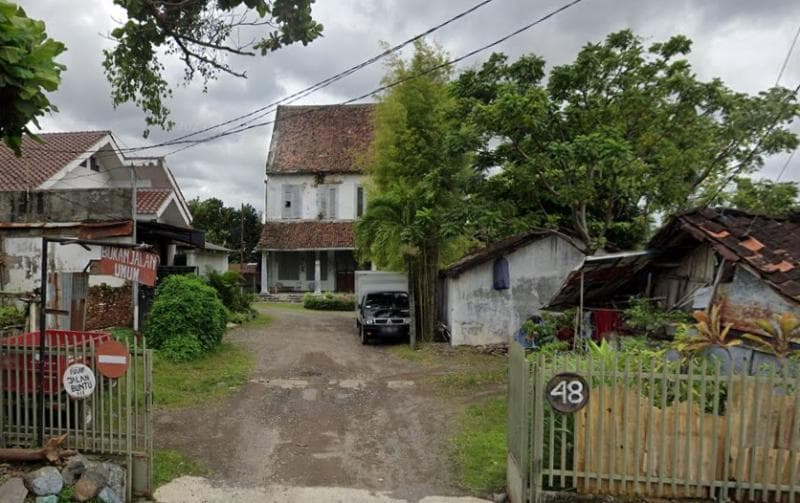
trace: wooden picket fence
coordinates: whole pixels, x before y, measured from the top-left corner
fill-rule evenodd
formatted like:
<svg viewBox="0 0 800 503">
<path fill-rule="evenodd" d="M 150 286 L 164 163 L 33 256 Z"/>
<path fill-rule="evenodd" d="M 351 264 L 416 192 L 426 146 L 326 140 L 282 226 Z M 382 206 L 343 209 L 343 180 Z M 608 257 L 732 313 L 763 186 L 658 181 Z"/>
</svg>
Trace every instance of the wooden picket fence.
<svg viewBox="0 0 800 503">
<path fill-rule="evenodd" d="M 0 440 L 5 447 L 35 448 L 40 444 L 39 433 L 46 439 L 66 434 L 65 448 L 78 450 L 83 453 L 119 457 L 127 466 L 126 498 L 131 501 L 134 494 L 148 495 L 152 493 L 153 468 L 152 383 L 152 351 L 134 340 L 126 344 L 130 357 L 126 373 L 118 379 L 110 379 L 95 370 L 96 353 L 95 342 L 80 342 L 69 332 L 49 331 L 43 387 L 43 403 L 39 390 L 39 348 L 32 344 L 11 343 L 9 339 L 0 340 Z M 96 387 L 93 395 L 79 400 L 70 398 L 63 389 L 62 378 L 67 367 L 74 363 L 84 363 L 95 371 Z"/>
<path fill-rule="evenodd" d="M 719 361 L 706 360 L 669 363 L 662 360 L 627 362 L 579 355 L 526 358 L 525 350 L 518 346 L 510 349 L 509 402 L 509 490 L 513 501 L 540 501 L 545 491 L 568 491 L 580 494 L 755 501 L 798 501 L 800 473 L 800 381 L 787 367 L 767 369 L 758 376 L 725 374 Z M 588 385 L 588 400 L 583 408 L 573 413 L 558 413 L 546 398 L 547 382 L 554 376 L 567 372 L 580 376 Z"/>
</svg>

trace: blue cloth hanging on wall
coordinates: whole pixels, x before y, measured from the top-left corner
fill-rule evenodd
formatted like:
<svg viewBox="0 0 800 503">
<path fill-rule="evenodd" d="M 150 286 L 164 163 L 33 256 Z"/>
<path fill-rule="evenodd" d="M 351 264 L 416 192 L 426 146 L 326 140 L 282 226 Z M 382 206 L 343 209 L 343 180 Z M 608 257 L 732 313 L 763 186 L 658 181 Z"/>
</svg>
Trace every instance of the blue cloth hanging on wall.
<svg viewBox="0 0 800 503">
<path fill-rule="evenodd" d="M 493 266 L 493 288 L 496 290 L 502 290 L 509 289 L 510 287 L 509 267 L 507 259 L 503 257 L 495 259 Z"/>
</svg>

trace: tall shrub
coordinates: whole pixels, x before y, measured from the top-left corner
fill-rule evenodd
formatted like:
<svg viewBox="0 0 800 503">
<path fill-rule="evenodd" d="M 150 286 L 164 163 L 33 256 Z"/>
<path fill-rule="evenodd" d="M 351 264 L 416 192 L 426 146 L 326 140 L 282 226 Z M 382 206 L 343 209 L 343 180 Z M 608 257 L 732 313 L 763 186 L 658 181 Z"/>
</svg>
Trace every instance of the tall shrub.
<svg viewBox="0 0 800 503">
<path fill-rule="evenodd" d="M 193 276 L 173 275 L 164 279 L 157 289 L 155 297 L 145 325 L 145 334 L 151 347 L 159 349 L 165 347 L 172 338 L 188 338 L 196 340 L 204 351 L 208 351 L 218 346 L 222 339 L 226 326 L 226 313 L 225 308 L 215 289 L 205 284 L 200 278 Z"/>
<path fill-rule="evenodd" d="M 214 271 L 209 271 L 206 278 L 207 284 L 216 290 L 225 307 L 231 311 L 236 312 L 246 312 L 250 310 L 251 296 L 242 291 L 242 276 L 236 272 L 230 271 L 222 273 Z"/>
</svg>

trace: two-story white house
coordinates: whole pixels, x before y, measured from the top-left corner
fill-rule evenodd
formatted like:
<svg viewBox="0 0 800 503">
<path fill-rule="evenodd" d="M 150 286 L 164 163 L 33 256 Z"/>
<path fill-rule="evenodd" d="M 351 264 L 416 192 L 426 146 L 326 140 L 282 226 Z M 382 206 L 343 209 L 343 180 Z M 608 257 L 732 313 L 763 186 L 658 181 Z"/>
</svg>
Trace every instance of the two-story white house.
<svg viewBox="0 0 800 503">
<path fill-rule="evenodd" d="M 355 242 L 353 229 L 354 221 L 362 215 L 366 207 L 364 180 L 360 160 L 367 152 L 373 134 L 372 104 L 319 106 L 282 106 L 278 108 L 266 165 L 265 224 L 259 246 L 262 253 L 261 270 L 261 293 L 317 291 L 353 292 L 354 272 L 358 266 L 354 256 Z"/>
</svg>

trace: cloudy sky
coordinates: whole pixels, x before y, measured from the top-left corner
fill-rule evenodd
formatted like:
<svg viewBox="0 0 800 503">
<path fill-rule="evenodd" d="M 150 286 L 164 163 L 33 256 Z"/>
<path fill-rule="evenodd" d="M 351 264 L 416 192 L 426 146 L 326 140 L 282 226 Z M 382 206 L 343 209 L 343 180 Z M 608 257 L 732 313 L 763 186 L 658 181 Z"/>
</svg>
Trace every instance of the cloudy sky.
<svg viewBox="0 0 800 503">
<path fill-rule="evenodd" d="M 102 49 L 112 45 L 105 36 L 125 14 L 109 0 L 19 0 L 30 16 L 45 20 L 49 36 L 65 42 L 69 50 L 59 60 L 67 66 L 60 89 L 50 97 L 60 111 L 42 122 L 47 131 L 110 129 L 125 147 L 135 147 L 167 140 L 249 112 L 358 63 L 380 52 L 380 41 L 395 43 L 406 39 L 475 4 L 479 0 L 317 0 L 313 15 L 325 26 L 324 37 L 307 46 L 288 47 L 266 57 L 238 58 L 230 63 L 247 72 L 247 80 L 223 76 L 210 84 L 205 94 L 199 84 L 174 87 L 174 96 L 168 104 L 177 125 L 173 131 L 154 130 L 148 140 L 143 140 L 144 114 L 129 104 L 114 110 L 110 98 L 110 89 L 101 69 Z M 513 56 L 535 51 L 552 65 L 569 62 L 584 43 L 600 40 L 609 32 L 629 27 L 651 42 L 682 32 L 695 42 L 690 60 L 701 78 L 719 77 L 736 90 L 753 93 L 773 85 L 800 21 L 800 1 L 791 0 L 585 0 L 578 5 L 496 48 Z M 263 209 L 263 172 L 271 129 L 268 125 L 169 155 L 168 162 L 187 197 L 219 197 L 229 206 L 246 202 Z M 562 5 L 566 0 L 496 0 L 471 15 L 435 33 L 433 38 L 455 57 L 494 40 Z M 335 104 L 377 88 L 384 69 L 378 63 L 296 103 L 298 104 Z M 780 83 L 790 88 L 800 83 L 800 47 L 796 48 Z M 775 177 L 789 156 L 777 156 L 769 161 L 760 176 Z M 166 60 L 170 83 L 180 83 L 184 68 L 175 60 Z M 800 180 L 800 154 L 787 168 L 784 179 Z M 478 65 L 486 56 L 484 52 L 461 65 Z"/>
</svg>

